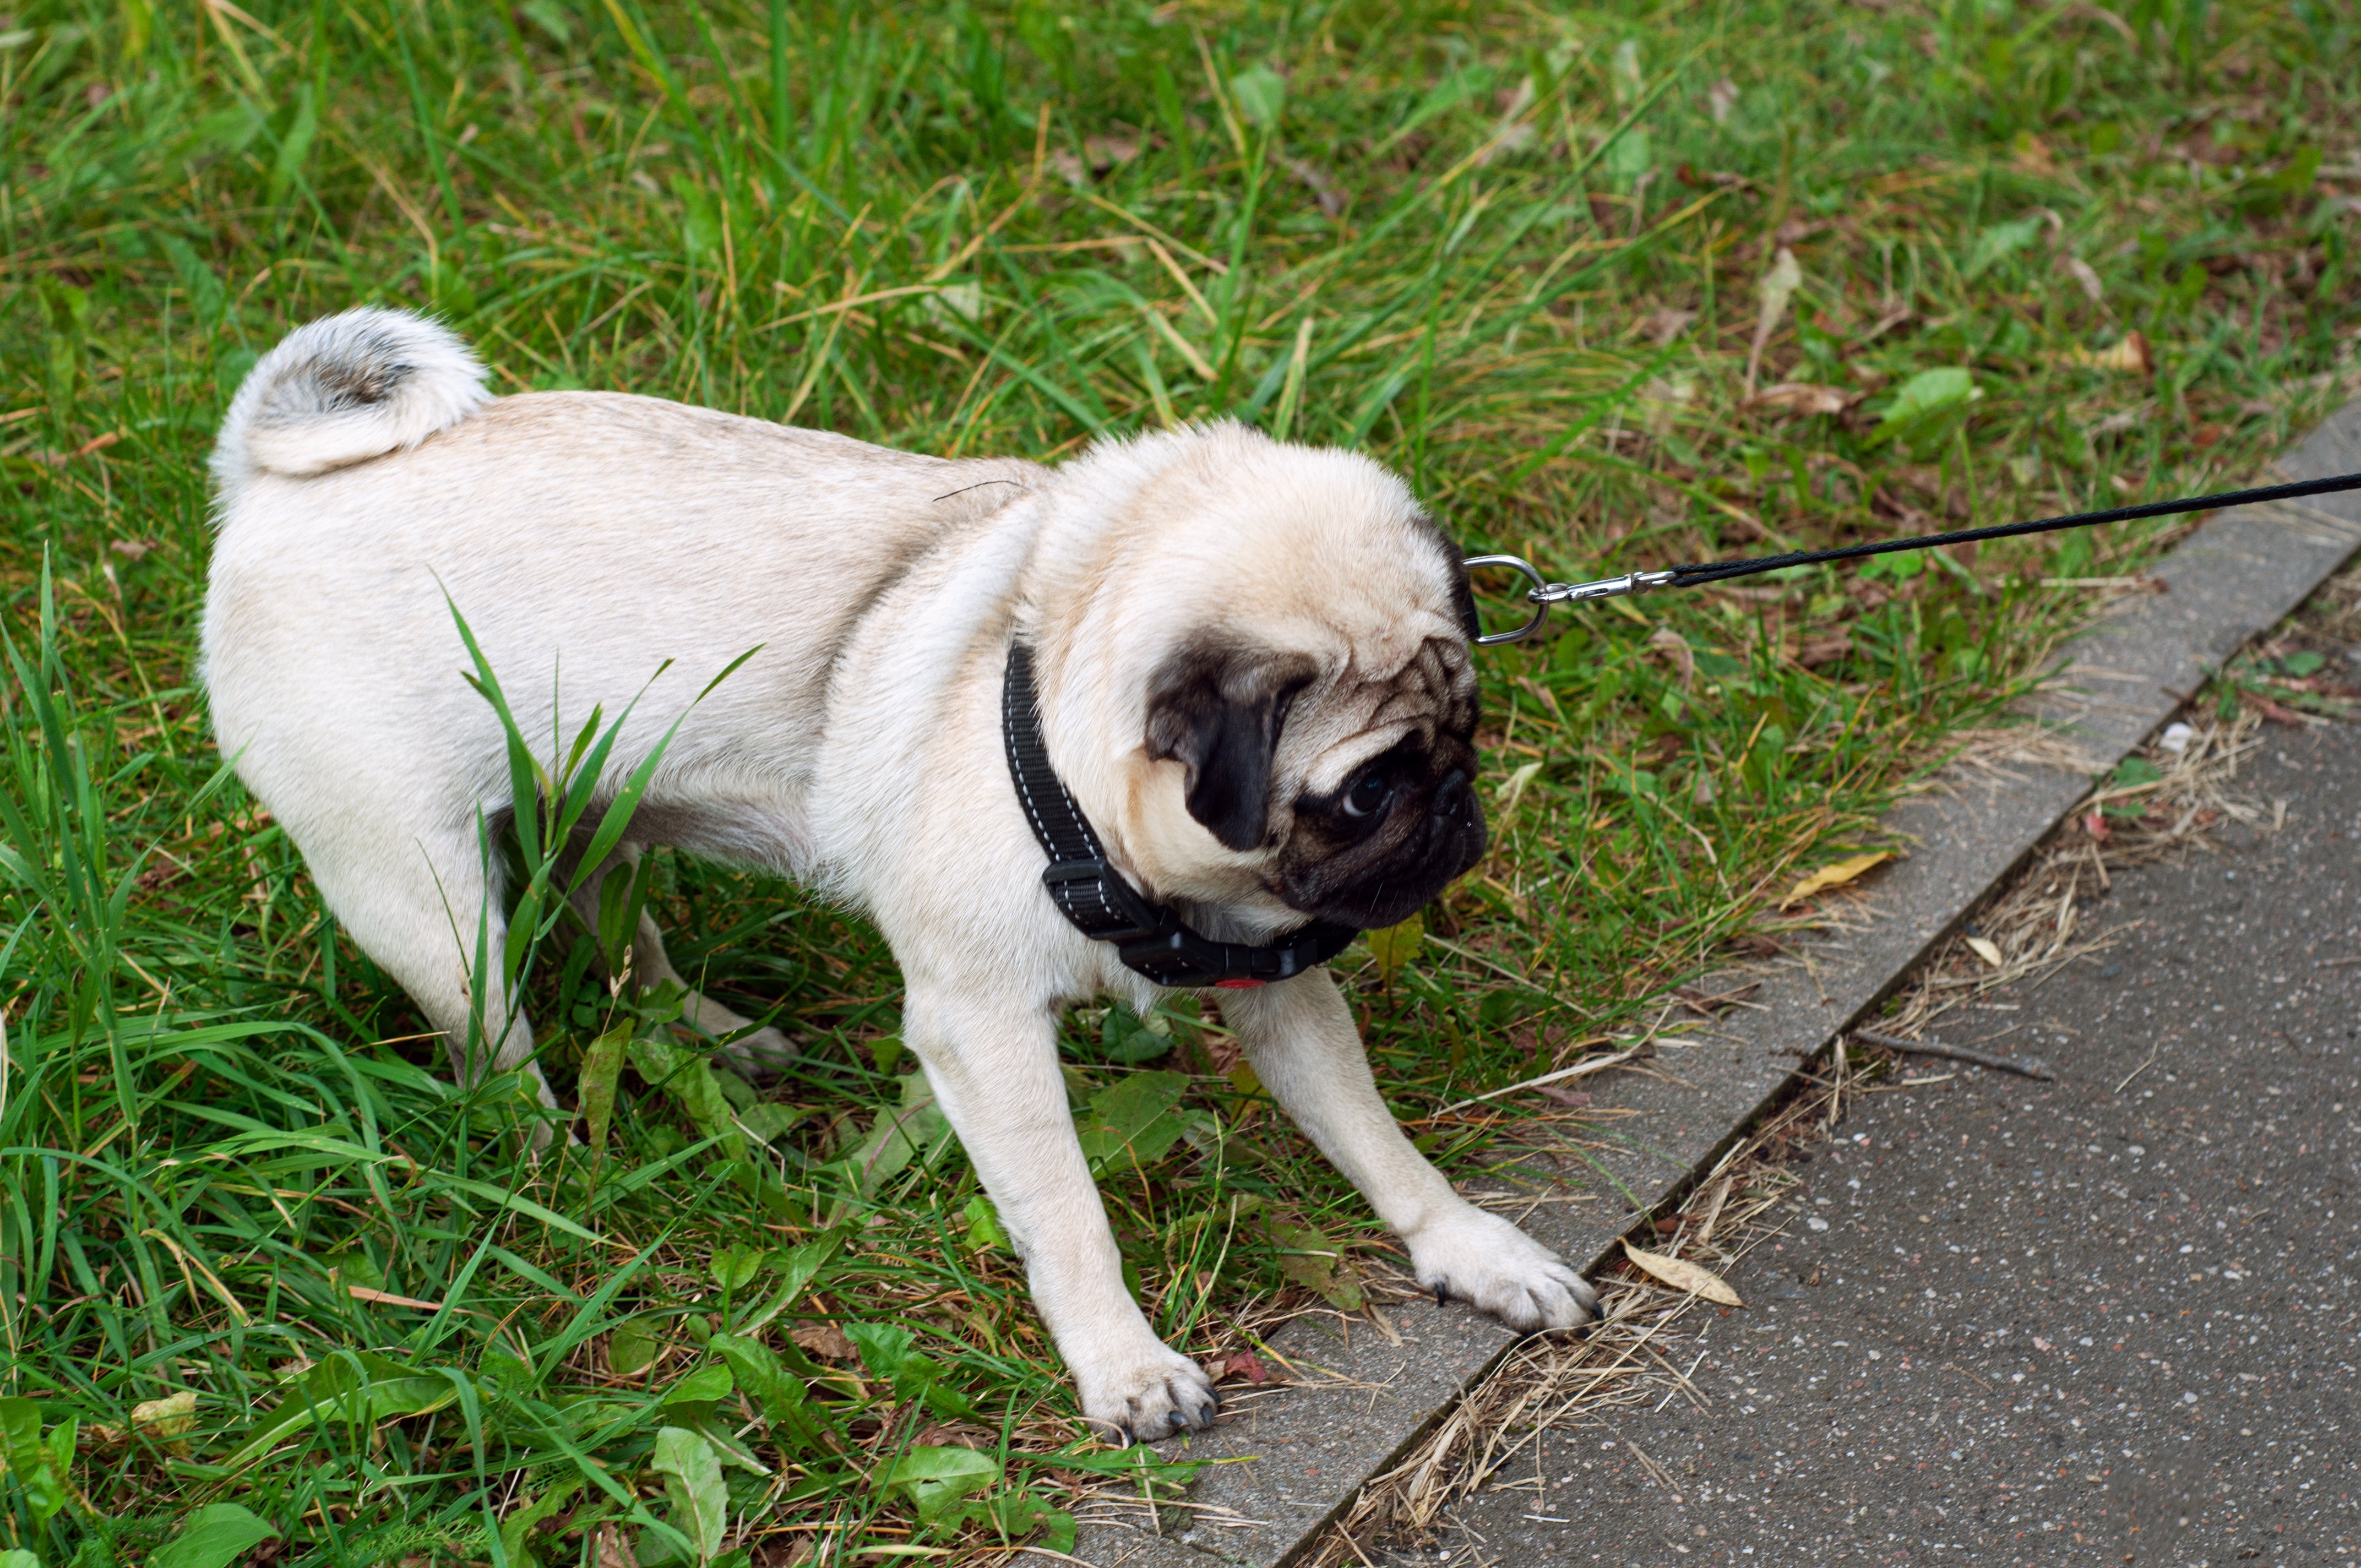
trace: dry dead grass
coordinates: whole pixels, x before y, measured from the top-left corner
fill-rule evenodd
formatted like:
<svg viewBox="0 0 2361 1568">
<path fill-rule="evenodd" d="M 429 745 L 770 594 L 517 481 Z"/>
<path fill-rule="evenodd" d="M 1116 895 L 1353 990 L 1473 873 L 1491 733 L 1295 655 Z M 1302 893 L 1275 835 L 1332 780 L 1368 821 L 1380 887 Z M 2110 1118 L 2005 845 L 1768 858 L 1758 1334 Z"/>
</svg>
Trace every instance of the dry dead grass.
<svg viewBox="0 0 2361 1568">
<path fill-rule="evenodd" d="M 1506 1469 L 1544 1431 L 1594 1424 L 1604 1410 L 1703 1397 L 1689 1380 L 1680 1351 L 1697 1313 L 1720 1310 L 1693 1293 L 1674 1290 L 1629 1262 L 1619 1261 L 1597 1279 L 1606 1320 L 1585 1339 L 1561 1333 L 1533 1336 L 1519 1343 L 1400 1464 L 1367 1483 L 1340 1524 L 1329 1530 L 1304 1562 L 1315 1568 L 1369 1563 L 1378 1545 L 1424 1545 L 1445 1511 Z M 1806 1091 L 1724 1155 L 1673 1215 L 1659 1221 L 1652 1249 L 1722 1274 L 1749 1252 L 1782 1233 L 1773 1213 L 1795 1182 L 1787 1155 L 1793 1145 L 1816 1139 L 1835 1124 L 1856 1081 L 1839 1069 L 1837 1077 L 1815 1078 Z"/>
</svg>

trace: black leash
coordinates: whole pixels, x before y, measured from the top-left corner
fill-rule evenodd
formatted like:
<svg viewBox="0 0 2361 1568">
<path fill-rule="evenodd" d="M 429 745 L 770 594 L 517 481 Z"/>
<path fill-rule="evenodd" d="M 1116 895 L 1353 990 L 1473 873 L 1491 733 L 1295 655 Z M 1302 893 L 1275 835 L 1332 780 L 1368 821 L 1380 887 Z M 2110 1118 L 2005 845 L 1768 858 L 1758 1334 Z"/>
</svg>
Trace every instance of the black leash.
<svg viewBox="0 0 2361 1568">
<path fill-rule="evenodd" d="M 1042 878 L 1059 911 L 1084 936 L 1116 945 L 1122 963 L 1156 983 L 1167 987 L 1244 989 L 1287 979 L 1334 958 L 1357 937 L 1356 929 L 1322 922 L 1309 925 L 1282 942 L 1257 946 L 1220 942 L 1191 929 L 1168 907 L 1148 903 L 1107 861 L 1102 842 L 1050 763 L 1041 727 L 1030 652 L 1023 642 L 1013 641 L 1004 682 L 1004 736 L 1009 769 L 1028 822 L 1050 862 Z"/>
<path fill-rule="evenodd" d="M 1315 921 L 1282 942 L 1257 946 L 1219 942 L 1190 928 L 1171 908 L 1148 902 L 1107 861 L 1102 842 L 1049 762 L 1028 647 L 1012 641 L 1004 683 L 1003 722 L 1008 768 L 1029 824 L 1049 861 L 1042 880 L 1060 913 L 1085 937 L 1116 945 L 1122 963 L 1157 984 L 1176 988 L 1257 986 L 1292 977 L 1335 956 L 1358 936 L 1353 928 Z M 1697 587 L 1787 568 L 2242 505 L 2256 505 L 2361 489 L 2361 473 L 1828 550 L 1687 565 L 1580 584 L 1551 584 L 1532 564 L 1510 554 L 1468 557 L 1465 566 L 1499 565 L 1520 571 L 1530 580 L 1534 616 L 1520 629 L 1477 637 L 1482 646 L 1524 641 L 1540 629 L 1552 605 L 1634 595 L 1657 588 Z"/>
<path fill-rule="evenodd" d="M 1494 645 L 1526 640 L 1542 627 L 1551 605 L 1629 596 L 1663 587 L 1689 587 L 1794 567 L 1976 542 L 2245 505 L 2256 505 L 2361 489 L 2361 473 L 2073 514 L 2067 516 L 1811 552 L 1679 566 L 1581 584 L 1553 584 L 1527 561 L 1508 554 L 1468 557 L 1466 566 L 1499 565 L 1521 571 L 1533 585 L 1526 598 L 1537 607 L 1530 621 L 1514 630 L 1478 636 L 1478 644 Z"/>
</svg>

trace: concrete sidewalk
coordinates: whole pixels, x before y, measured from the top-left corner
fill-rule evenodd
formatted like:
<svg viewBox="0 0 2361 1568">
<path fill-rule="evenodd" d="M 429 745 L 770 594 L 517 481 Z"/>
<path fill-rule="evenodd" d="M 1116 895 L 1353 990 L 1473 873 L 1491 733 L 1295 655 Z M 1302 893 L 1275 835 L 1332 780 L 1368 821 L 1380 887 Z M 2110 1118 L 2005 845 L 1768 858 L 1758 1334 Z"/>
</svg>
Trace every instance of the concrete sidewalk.
<svg viewBox="0 0 2361 1568">
<path fill-rule="evenodd" d="M 2281 832 L 2229 831 L 2213 854 L 2115 873 L 2112 893 L 2083 918 L 2118 933 L 2112 948 L 1950 1015 L 1940 1037 L 2047 1059 L 2059 1081 L 2042 1084 L 1951 1063 L 1914 1061 L 1905 1078 L 1939 1080 L 1867 1097 L 1813 1159 L 1784 1238 L 1755 1250 L 1730 1277 L 1750 1307 L 1720 1318 L 1680 1356 L 1714 1407 L 1610 1416 L 1606 1426 L 1545 1436 L 1539 1455 L 1458 1508 L 1440 1551 L 1396 1560 L 1510 1565 L 1603 1563 L 2361 1563 L 2361 729 L 2270 729 L 2237 792 L 2288 803 Z"/>
</svg>

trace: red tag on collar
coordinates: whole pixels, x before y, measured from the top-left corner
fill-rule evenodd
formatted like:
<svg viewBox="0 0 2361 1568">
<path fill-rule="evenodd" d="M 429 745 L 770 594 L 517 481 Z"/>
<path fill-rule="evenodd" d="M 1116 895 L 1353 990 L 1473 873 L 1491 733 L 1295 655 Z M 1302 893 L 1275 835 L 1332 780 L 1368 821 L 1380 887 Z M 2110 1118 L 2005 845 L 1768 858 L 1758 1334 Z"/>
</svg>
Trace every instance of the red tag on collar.
<svg viewBox="0 0 2361 1568">
<path fill-rule="evenodd" d="M 1231 978 L 1214 981 L 1215 988 L 1239 990 L 1259 988 L 1267 984 L 1265 981 L 1248 978 Z"/>
</svg>

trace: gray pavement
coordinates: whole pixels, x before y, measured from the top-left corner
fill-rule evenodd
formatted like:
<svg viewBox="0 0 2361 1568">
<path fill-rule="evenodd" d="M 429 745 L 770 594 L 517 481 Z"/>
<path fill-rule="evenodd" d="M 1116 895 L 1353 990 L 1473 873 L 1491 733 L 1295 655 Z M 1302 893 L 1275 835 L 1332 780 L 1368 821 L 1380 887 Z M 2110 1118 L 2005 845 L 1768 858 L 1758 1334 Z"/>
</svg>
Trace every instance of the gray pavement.
<svg viewBox="0 0 2361 1568">
<path fill-rule="evenodd" d="M 2052 1084 L 1962 1067 L 1944 1080 L 1867 1097 L 1807 1163 L 1787 1234 L 1731 1273 L 1749 1308 L 1718 1318 L 1680 1357 L 1713 1406 L 1613 1413 L 1602 1426 L 1551 1435 L 1455 1514 L 1436 1552 L 1482 1563 L 2361 1563 L 2361 728 L 2270 730 L 2239 792 L 2288 802 L 2281 832 L 2226 832 L 2218 853 L 2115 873 L 2112 893 L 2083 916 L 2120 933 L 2113 948 L 1948 1017 L 1943 1037 L 2029 1054 L 2059 1069 Z M 1955 1064 L 1915 1062 L 1904 1077 L 1938 1079 Z"/>
</svg>

